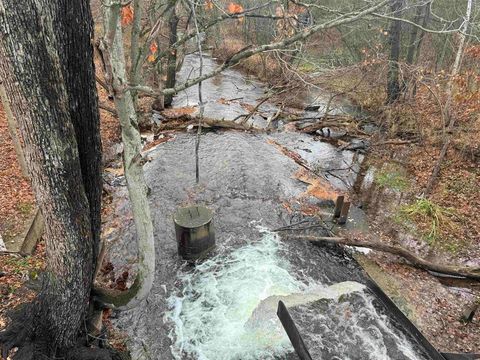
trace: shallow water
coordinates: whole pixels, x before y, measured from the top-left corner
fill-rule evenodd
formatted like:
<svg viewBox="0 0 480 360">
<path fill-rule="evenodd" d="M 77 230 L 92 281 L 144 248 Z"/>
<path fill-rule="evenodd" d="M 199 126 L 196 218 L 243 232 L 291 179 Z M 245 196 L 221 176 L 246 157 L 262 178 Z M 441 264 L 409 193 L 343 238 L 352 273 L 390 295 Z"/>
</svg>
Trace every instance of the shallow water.
<svg viewBox="0 0 480 360">
<path fill-rule="evenodd" d="M 249 106 L 255 106 L 265 95 L 266 89 L 262 83 L 252 78 L 250 78 L 235 70 L 228 69 L 218 75 L 203 82 L 202 83 L 202 99 L 205 106 L 204 115 L 208 118 L 230 120 L 238 119 L 239 121 L 246 118 L 241 116 L 249 114 Z M 199 56 L 194 53 L 185 57 L 183 65 L 177 76 L 178 82 L 182 83 L 198 76 L 199 74 Z M 198 106 L 199 102 L 197 85 L 180 92 L 174 99 L 172 107 Z M 246 124 L 251 125 L 257 128 L 265 128 L 268 122 L 266 119 L 277 111 L 277 106 L 267 103 L 263 103 L 258 109 L 263 116 L 256 114 L 251 117 Z M 215 69 L 218 65 L 210 56 L 204 56 L 203 61 L 203 74 L 208 73 Z"/>
</svg>

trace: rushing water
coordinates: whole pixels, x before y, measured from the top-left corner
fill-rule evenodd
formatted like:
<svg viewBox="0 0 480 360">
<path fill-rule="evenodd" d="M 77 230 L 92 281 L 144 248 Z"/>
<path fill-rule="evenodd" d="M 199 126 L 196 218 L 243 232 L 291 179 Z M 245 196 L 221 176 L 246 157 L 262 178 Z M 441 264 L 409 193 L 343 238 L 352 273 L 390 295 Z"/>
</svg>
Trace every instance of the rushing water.
<svg viewBox="0 0 480 360">
<path fill-rule="evenodd" d="M 305 339 L 315 359 L 327 358 L 332 359 L 416 359 L 415 353 L 403 335 L 390 326 L 386 317 L 378 314 L 368 294 L 364 292 L 364 285 L 351 280 L 327 286 L 308 278 L 298 278 L 291 273 L 291 264 L 279 253 L 284 245 L 275 234 L 262 229 L 263 236 L 261 240 L 248 244 L 228 253 L 224 250 L 218 255 L 189 270 L 179 274 L 179 292 L 168 298 L 170 309 L 166 315 L 167 320 L 174 324 L 170 335 L 172 342 L 172 352 L 176 359 L 225 360 L 248 360 L 285 358 L 293 349 L 276 315 L 278 301 L 282 300 L 292 310 L 302 332 L 307 335 Z"/>
</svg>

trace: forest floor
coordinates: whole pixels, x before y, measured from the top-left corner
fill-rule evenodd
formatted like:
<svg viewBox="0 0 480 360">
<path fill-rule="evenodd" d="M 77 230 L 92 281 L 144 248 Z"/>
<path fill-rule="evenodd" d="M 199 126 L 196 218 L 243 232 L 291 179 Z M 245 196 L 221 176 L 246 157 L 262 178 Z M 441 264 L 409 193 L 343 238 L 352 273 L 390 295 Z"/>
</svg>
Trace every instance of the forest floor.
<svg viewBox="0 0 480 360">
<path fill-rule="evenodd" d="M 6 117 L 5 113 L 1 104 L 0 105 L 0 190 L 0 229 L 0 235 L 7 245 L 16 239 L 15 238 L 21 234 L 34 213 L 35 205 L 34 197 L 28 180 L 23 176 L 8 129 Z"/>
</svg>

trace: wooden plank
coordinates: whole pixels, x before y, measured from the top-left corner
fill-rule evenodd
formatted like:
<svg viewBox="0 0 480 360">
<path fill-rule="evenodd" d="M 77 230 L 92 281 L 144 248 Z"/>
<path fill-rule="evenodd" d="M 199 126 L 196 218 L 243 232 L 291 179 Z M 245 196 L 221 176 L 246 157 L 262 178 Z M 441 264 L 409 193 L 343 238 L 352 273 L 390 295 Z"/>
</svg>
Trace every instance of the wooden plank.
<svg viewBox="0 0 480 360">
<path fill-rule="evenodd" d="M 302 338 L 285 305 L 281 300 L 278 304 L 277 314 L 297 354 L 301 360 L 312 360 L 312 358 L 308 351 L 307 347 L 304 343 Z"/>
<path fill-rule="evenodd" d="M 337 222 L 337 223 L 342 225 L 346 223 L 347 222 L 350 205 L 350 202 L 344 202 L 341 211 L 340 216 Z"/>
<path fill-rule="evenodd" d="M 343 195 L 339 195 L 336 200 L 334 214 L 334 218 L 339 218 L 341 213 L 342 208 L 343 208 L 344 201 L 344 197 Z"/>
</svg>

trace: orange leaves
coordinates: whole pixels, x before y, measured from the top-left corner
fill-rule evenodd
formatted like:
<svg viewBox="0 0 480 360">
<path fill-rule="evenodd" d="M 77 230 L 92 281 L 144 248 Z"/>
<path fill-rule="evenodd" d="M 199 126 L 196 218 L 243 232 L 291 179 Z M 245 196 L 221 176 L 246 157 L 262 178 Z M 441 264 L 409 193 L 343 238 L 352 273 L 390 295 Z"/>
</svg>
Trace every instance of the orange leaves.
<svg viewBox="0 0 480 360">
<path fill-rule="evenodd" d="M 121 12 L 121 24 L 124 26 L 130 25 L 133 21 L 134 13 L 133 9 L 131 5 L 126 6 L 122 7 Z"/>
<path fill-rule="evenodd" d="M 231 3 L 228 4 L 227 10 L 229 14 L 238 14 L 243 12 L 244 11 L 243 7 L 239 4 L 231 2 Z"/>
<path fill-rule="evenodd" d="M 465 52 L 467 55 L 475 59 L 476 59 L 480 58 L 480 46 L 478 45 L 474 45 L 469 47 L 468 47 Z"/>
<path fill-rule="evenodd" d="M 149 48 L 150 50 L 150 54 L 147 59 L 149 63 L 150 62 L 153 62 L 155 59 L 155 53 L 157 52 L 158 48 L 158 46 L 156 42 L 152 42 Z"/>
<path fill-rule="evenodd" d="M 152 42 L 151 46 L 150 44 L 150 49 L 151 53 L 155 53 L 158 49 L 158 46 L 156 42 Z"/>
<path fill-rule="evenodd" d="M 212 10 L 214 7 L 213 0 L 206 0 L 204 6 L 205 6 L 205 10 Z"/>
<path fill-rule="evenodd" d="M 232 15 L 244 13 L 244 8 L 239 4 L 231 2 L 231 3 L 228 4 L 227 8 L 227 12 Z M 240 17 L 238 17 L 238 22 L 241 23 L 244 21 L 244 17 L 242 16 Z"/>
</svg>

